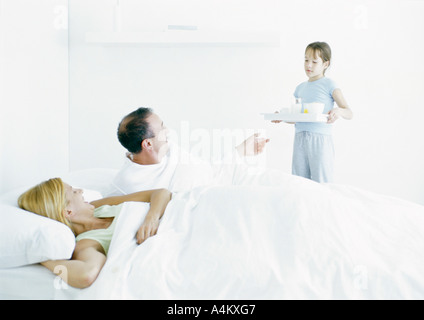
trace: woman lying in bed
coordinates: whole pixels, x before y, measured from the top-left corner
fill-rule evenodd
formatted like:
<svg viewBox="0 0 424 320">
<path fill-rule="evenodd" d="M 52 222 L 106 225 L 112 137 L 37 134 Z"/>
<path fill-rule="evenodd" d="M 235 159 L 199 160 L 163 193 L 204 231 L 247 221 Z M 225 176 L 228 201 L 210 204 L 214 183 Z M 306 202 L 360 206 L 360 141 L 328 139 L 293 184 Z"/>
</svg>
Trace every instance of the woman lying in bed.
<svg viewBox="0 0 424 320">
<path fill-rule="evenodd" d="M 133 201 L 150 202 L 150 208 L 136 235 L 137 243 L 141 243 L 147 238 L 156 234 L 160 220 L 172 195 L 168 190 L 162 189 L 139 192 L 122 196 L 118 196 L 101 199 L 89 203 L 84 200 L 82 190 L 73 188 L 57 177 L 44 182 L 30 189 L 19 197 L 18 203 L 21 208 L 58 221 L 67 225 L 75 234 L 77 243 L 71 260 L 51 260 L 40 263 L 53 272 L 56 266 L 64 266 L 67 270 L 66 280 L 72 287 L 83 288 L 90 286 L 96 279 L 106 260 L 107 253 L 113 233 L 117 216 L 124 202 Z"/>
</svg>

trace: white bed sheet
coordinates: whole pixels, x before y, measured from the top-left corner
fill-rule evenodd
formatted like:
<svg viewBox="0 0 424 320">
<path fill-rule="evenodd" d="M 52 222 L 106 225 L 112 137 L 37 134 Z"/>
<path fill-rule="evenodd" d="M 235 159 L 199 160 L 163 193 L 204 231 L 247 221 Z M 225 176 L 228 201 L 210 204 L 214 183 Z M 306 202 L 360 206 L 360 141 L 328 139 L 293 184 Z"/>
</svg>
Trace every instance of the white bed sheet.
<svg viewBox="0 0 424 320">
<path fill-rule="evenodd" d="M 291 183 L 278 187 L 241 186 L 237 187 L 203 187 L 187 193 L 177 195 L 168 206 L 157 235 L 137 247 L 133 236 L 144 217 L 146 208 L 135 203 L 127 204 L 119 219 L 106 264 L 95 283 L 89 288 L 82 291 L 78 298 L 127 299 L 424 299 L 424 207 L 400 200 L 362 191 L 351 187 L 318 184 L 302 179 L 293 179 Z"/>
<path fill-rule="evenodd" d="M 325 185 L 289 175 L 259 174 L 245 175 L 242 170 L 237 176 L 239 186 L 216 186 L 200 187 L 190 192 L 177 194 L 168 206 L 156 236 L 149 238 L 140 246 L 136 245 L 134 236 L 146 213 L 148 205 L 137 203 L 126 204 L 119 218 L 106 263 L 98 278 L 90 288 L 81 290 L 69 287 L 65 289 L 56 276 L 40 265 L 0 270 L 0 299 L 21 299 L 424 299 L 424 207 L 413 203 L 364 191 L 349 186 Z M 87 174 L 65 177 L 65 181 L 77 186 L 96 189 L 98 185 L 89 179 L 101 179 L 103 184 L 110 179 L 100 170 L 93 175 Z M 273 185 L 267 187 L 255 185 L 256 183 Z"/>
<path fill-rule="evenodd" d="M 39 264 L 33 264 L 16 268 L 0 269 L 0 300 L 34 300 L 73 299 L 77 298 L 81 290 L 67 285 L 61 279 L 46 268 Z"/>
</svg>

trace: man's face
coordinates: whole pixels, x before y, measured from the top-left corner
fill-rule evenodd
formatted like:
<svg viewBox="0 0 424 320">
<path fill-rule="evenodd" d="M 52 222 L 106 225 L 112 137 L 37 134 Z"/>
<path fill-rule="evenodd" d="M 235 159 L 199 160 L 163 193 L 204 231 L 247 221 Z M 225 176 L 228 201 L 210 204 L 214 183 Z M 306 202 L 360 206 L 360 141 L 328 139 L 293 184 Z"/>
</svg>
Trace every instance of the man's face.
<svg viewBox="0 0 424 320">
<path fill-rule="evenodd" d="M 150 138 L 152 142 L 154 151 L 155 151 L 158 162 L 162 160 L 163 156 L 165 156 L 169 148 L 168 139 L 167 134 L 168 136 L 168 130 L 166 126 L 164 126 L 163 122 L 159 116 L 153 113 L 145 120 L 148 122 L 151 129 L 154 135 L 154 138 Z"/>
</svg>

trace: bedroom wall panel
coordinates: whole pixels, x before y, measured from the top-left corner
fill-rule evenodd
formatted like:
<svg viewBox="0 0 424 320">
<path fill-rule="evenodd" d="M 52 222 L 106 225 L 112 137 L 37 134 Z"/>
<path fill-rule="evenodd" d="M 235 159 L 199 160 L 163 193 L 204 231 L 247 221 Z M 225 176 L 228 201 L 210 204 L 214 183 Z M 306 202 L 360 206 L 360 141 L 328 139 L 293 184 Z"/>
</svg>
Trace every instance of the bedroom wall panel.
<svg viewBox="0 0 424 320">
<path fill-rule="evenodd" d="M 213 137 L 213 130 L 228 129 L 243 133 L 244 129 L 265 131 L 270 140 L 265 159 L 266 165 L 291 173 L 293 126 L 265 123 L 258 113 L 269 112 L 290 104 L 293 92 L 297 84 L 306 80 L 303 70 L 303 56 L 306 45 L 313 41 L 327 41 L 333 49 L 332 67 L 326 74 L 338 83 L 354 112 L 354 119 L 350 121 L 339 120 L 334 127 L 334 138 L 336 150 L 336 182 L 353 185 L 369 190 L 399 197 L 424 204 L 424 179 L 421 125 L 424 114 L 422 95 L 424 65 L 419 63 L 424 46 L 424 37 L 416 36 L 424 31 L 424 1 L 401 0 L 351 1 L 327 0 L 323 1 L 235 0 L 174 1 L 168 0 L 152 1 L 120 0 L 122 17 L 119 30 L 123 32 L 161 31 L 168 25 L 186 25 L 230 31 L 239 30 L 277 30 L 280 34 L 280 46 L 209 46 L 205 45 L 179 46 L 148 46 L 140 44 L 100 44 L 86 41 L 87 32 L 114 32 L 114 6 L 117 0 L 73 0 L 70 4 L 70 164 L 71 170 L 95 167 L 120 167 L 124 151 L 117 141 L 116 128 L 121 117 L 140 106 L 152 106 L 180 140 L 189 136 L 188 144 L 196 144 L 201 131 L 205 136 Z"/>
<path fill-rule="evenodd" d="M 0 108 L 0 193 L 25 185 L 37 183 L 48 178 L 66 173 L 69 166 L 68 139 L 68 51 L 67 0 L 0 0 L 0 79 L 1 83 Z"/>
</svg>

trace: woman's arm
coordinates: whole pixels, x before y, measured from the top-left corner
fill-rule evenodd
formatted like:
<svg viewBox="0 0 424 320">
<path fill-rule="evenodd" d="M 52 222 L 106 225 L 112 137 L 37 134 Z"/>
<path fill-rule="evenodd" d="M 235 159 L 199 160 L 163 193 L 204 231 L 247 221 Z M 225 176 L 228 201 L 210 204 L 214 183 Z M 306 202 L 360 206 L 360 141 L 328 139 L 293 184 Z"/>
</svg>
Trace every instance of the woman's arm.
<svg viewBox="0 0 424 320">
<path fill-rule="evenodd" d="M 101 199 L 90 202 L 97 208 L 104 205 L 117 205 L 126 202 L 134 201 L 137 202 L 146 202 L 151 203 L 151 207 L 152 206 L 160 205 L 152 202 L 152 196 L 156 193 L 165 193 L 171 195 L 171 193 L 166 189 L 157 189 L 153 190 L 150 190 L 137 192 L 125 195 L 119 196 L 114 196 Z"/>
<path fill-rule="evenodd" d="M 89 239 L 83 239 L 77 243 L 71 260 L 51 260 L 40 263 L 63 279 L 67 283 L 72 286 L 78 288 L 85 288 L 90 286 L 96 279 L 106 261 L 106 257 L 102 247 L 99 242 Z"/>
<path fill-rule="evenodd" d="M 172 197 L 172 193 L 166 189 L 158 189 L 154 190 L 143 191 L 121 196 L 110 197 L 90 202 L 96 207 L 104 205 L 116 205 L 125 202 L 131 201 L 150 202 L 150 208 L 143 223 L 140 227 L 136 235 L 137 243 L 140 244 L 149 237 L 155 235 L 159 226 L 159 220 L 163 215 L 168 204 Z"/>
<path fill-rule="evenodd" d="M 347 120 L 351 120 L 353 117 L 353 113 L 349 107 L 341 91 L 341 89 L 335 89 L 333 92 L 332 96 L 338 107 L 339 108 L 333 108 L 333 109 L 329 111 L 328 123 L 334 123 L 338 118 L 342 117 Z"/>
<path fill-rule="evenodd" d="M 153 193 L 152 192 L 150 203 L 150 208 L 146 216 L 144 221 L 138 230 L 136 235 L 137 243 L 140 244 L 146 240 L 147 238 L 156 234 L 159 226 L 159 220 L 163 215 L 168 204 L 172 197 L 172 193 L 165 189 L 160 189 Z"/>
</svg>

